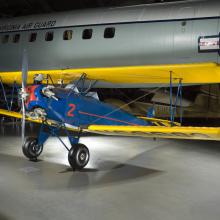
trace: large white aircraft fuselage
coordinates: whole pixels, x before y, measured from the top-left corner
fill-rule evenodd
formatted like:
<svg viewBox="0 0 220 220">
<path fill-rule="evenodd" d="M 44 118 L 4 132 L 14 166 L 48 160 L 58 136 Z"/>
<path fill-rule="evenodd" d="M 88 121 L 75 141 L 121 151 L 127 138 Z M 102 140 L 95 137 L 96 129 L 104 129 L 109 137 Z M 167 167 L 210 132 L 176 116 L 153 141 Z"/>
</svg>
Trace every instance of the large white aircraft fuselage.
<svg viewBox="0 0 220 220">
<path fill-rule="evenodd" d="M 21 70 L 21 59 L 24 48 L 28 50 L 29 64 L 29 70 L 47 70 L 102 67 L 130 66 L 149 65 L 200 63 L 210 62 L 219 63 L 219 41 L 220 1 L 201 1 L 191 1 L 145 5 L 125 7 L 71 11 L 67 12 L 43 15 L 21 17 L 0 20 L 0 72 L 8 72 Z"/>
</svg>

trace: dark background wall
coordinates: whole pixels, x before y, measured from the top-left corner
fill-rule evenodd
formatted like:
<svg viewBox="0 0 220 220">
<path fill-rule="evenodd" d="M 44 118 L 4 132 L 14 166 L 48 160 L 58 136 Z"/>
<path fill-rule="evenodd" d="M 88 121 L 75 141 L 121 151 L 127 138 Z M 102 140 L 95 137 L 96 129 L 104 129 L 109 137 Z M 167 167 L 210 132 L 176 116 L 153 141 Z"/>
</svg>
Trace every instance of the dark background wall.
<svg viewBox="0 0 220 220">
<path fill-rule="evenodd" d="M 25 15 L 30 14 L 43 13 L 47 13 L 57 11 L 62 11 L 74 9 L 91 8 L 97 7 L 114 6 L 121 6 L 139 4 L 157 3 L 164 2 L 175 1 L 173 0 L 0 0 L 0 17 L 9 17 Z"/>
</svg>

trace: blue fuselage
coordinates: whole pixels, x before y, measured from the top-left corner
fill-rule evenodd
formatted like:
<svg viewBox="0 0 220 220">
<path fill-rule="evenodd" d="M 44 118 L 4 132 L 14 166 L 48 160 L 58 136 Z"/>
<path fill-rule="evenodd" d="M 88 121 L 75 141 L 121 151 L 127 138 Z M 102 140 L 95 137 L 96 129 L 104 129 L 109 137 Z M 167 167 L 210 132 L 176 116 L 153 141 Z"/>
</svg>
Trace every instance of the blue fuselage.
<svg viewBox="0 0 220 220">
<path fill-rule="evenodd" d="M 52 98 L 49 98 L 43 95 L 41 91 L 44 86 L 42 85 L 35 86 L 29 87 L 31 92 L 30 93 L 29 100 L 27 100 L 26 105 L 27 110 L 30 111 L 36 108 L 41 108 L 45 110 L 48 118 L 49 119 L 79 127 L 82 126 L 87 126 L 92 124 L 99 125 L 141 125 L 145 126 L 150 124 L 149 123 L 130 114 L 122 110 L 105 103 L 103 103 L 93 97 L 80 95 L 72 92 L 68 89 L 64 89 L 58 88 L 54 89 L 53 91 L 58 99 L 58 101 Z"/>
</svg>

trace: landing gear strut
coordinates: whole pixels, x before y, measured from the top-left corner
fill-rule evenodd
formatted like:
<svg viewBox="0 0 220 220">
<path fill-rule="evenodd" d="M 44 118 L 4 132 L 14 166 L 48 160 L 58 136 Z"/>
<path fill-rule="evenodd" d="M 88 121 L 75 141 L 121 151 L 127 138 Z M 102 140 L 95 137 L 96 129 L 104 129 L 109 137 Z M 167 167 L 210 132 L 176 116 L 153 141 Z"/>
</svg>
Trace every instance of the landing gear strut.
<svg viewBox="0 0 220 220">
<path fill-rule="evenodd" d="M 62 144 L 68 151 L 68 159 L 69 163 L 73 170 L 80 170 L 84 168 L 88 163 L 90 158 L 90 154 L 88 148 L 83 144 L 79 143 L 80 136 L 81 132 L 79 130 L 78 135 L 74 136 L 70 135 L 70 134 L 65 127 L 65 125 L 62 126 L 64 127 L 53 127 L 47 124 L 42 124 L 38 137 L 39 138 L 28 137 L 22 147 L 23 151 L 23 154 L 28 158 L 33 161 L 36 161 L 38 157 L 39 157 L 43 150 L 43 146 L 49 136 L 53 136 L 57 137 Z M 69 140 L 72 147 L 69 149 L 60 137 L 59 132 L 61 128 L 63 128 Z M 47 132 L 45 129 L 47 126 Z"/>
<path fill-rule="evenodd" d="M 69 163 L 73 170 L 80 170 L 84 168 L 88 163 L 89 162 L 90 154 L 88 149 L 85 145 L 81 144 L 77 143 L 79 144 L 73 144 L 71 149 L 69 150 L 68 159 Z"/>
<path fill-rule="evenodd" d="M 33 161 L 36 161 L 38 157 L 39 157 L 43 150 L 43 146 L 42 144 L 38 144 L 38 140 L 37 138 L 29 137 L 25 140 L 25 142 L 22 147 L 23 153 L 26 157 Z"/>
</svg>

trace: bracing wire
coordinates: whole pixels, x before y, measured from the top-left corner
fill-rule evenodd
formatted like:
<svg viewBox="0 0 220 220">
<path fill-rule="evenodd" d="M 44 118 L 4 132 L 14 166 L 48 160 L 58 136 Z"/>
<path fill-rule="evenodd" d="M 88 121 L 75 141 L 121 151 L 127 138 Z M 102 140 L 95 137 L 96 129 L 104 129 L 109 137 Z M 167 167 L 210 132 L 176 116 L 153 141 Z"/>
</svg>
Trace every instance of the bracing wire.
<svg viewBox="0 0 220 220">
<path fill-rule="evenodd" d="M 108 116 L 115 112 L 119 111 L 119 110 L 124 108 L 124 107 L 128 106 L 133 103 L 151 94 L 156 92 L 160 89 L 164 87 L 164 85 L 163 85 L 159 87 L 158 87 L 143 95 L 131 101 L 130 102 L 123 105 L 104 115 L 102 116 Z M 92 124 L 102 119 L 100 118 L 98 118 L 93 121 L 92 121 L 91 125 Z"/>
</svg>

